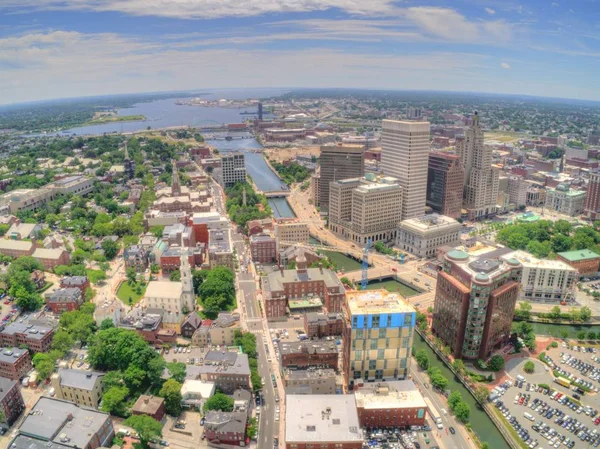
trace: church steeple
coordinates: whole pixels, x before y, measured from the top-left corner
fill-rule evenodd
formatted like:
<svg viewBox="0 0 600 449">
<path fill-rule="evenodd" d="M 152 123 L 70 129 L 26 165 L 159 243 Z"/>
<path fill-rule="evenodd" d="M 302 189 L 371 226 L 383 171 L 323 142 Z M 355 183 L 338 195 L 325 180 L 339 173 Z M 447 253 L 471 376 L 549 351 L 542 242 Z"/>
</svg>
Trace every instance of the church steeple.
<svg viewBox="0 0 600 449">
<path fill-rule="evenodd" d="M 179 196 L 181 193 L 181 187 L 180 180 L 178 172 L 176 165 L 176 161 L 172 161 L 172 196 Z"/>
<path fill-rule="evenodd" d="M 193 283 L 191 269 L 188 258 L 188 250 L 186 247 L 185 251 L 182 251 L 181 258 L 180 272 L 181 276 L 182 290 L 182 307 L 186 307 L 189 313 L 195 310 L 195 297 L 193 287 Z"/>
</svg>

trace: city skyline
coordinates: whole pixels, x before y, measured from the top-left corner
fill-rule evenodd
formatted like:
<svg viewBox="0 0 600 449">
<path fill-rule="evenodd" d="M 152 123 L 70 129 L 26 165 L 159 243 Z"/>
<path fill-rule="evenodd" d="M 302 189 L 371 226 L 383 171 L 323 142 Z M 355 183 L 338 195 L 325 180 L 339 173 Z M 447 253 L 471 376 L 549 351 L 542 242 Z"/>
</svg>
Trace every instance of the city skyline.
<svg viewBox="0 0 600 449">
<path fill-rule="evenodd" d="M 600 90 L 593 81 L 600 54 L 600 37 L 594 24 L 599 13 L 590 2 L 578 1 L 566 3 L 531 0 L 523 3 L 472 0 L 449 3 L 436 0 L 406 4 L 390 0 L 359 2 L 351 0 L 277 0 L 246 2 L 234 1 L 183 0 L 174 4 L 161 0 L 144 1 L 6 0 L 0 4 L 0 103 L 5 104 L 59 98 L 192 89 L 282 87 L 329 87 L 461 91 L 600 100 Z"/>
</svg>

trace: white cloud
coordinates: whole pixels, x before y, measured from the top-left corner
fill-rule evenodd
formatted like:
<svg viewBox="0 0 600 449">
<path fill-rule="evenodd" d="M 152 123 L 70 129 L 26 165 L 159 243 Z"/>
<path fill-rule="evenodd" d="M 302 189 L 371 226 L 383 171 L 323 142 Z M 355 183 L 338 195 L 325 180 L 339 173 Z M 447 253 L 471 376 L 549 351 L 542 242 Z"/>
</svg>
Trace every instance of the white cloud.
<svg viewBox="0 0 600 449">
<path fill-rule="evenodd" d="M 490 8 L 485 8 L 485 10 L 489 15 L 493 15 L 497 12 L 494 9 Z"/>
<path fill-rule="evenodd" d="M 6 103 L 53 98 L 121 93 L 228 87 L 259 87 L 272 86 L 295 87 L 364 87 L 428 89 L 459 89 L 466 78 L 474 81 L 487 66 L 487 57 L 482 55 L 457 53 L 431 53 L 402 55 L 326 49 L 321 46 L 291 52 L 254 49 L 243 51 L 236 49 L 195 49 L 187 51 L 176 46 L 128 38 L 113 34 L 90 34 L 56 31 L 50 33 L 0 39 L 0 101 Z M 377 74 L 377 85 L 373 84 L 374 74 Z"/>
<path fill-rule="evenodd" d="M 392 0 L 243 0 L 92 0 L 1 0 L 0 8 L 9 9 L 14 8 L 17 12 L 29 9 L 43 10 L 47 9 L 54 10 L 110 11 L 141 16 L 156 16 L 186 19 L 208 19 L 235 16 L 243 17 L 260 15 L 270 13 L 282 13 L 320 11 L 336 8 L 352 14 L 382 14 L 391 12 L 394 8 Z"/>
<path fill-rule="evenodd" d="M 500 64 L 503 69 L 511 69 L 511 67 L 508 63 L 504 62 L 503 62 Z"/>
</svg>

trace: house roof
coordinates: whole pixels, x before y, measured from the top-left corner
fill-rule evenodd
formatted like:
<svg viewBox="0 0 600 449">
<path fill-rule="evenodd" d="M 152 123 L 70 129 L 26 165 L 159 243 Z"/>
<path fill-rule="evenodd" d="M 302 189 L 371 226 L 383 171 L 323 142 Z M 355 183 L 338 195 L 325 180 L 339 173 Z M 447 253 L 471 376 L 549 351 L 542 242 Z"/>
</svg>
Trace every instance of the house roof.
<svg viewBox="0 0 600 449">
<path fill-rule="evenodd" d="M 186 324 L 190 325 L 195 329 L 196 329 L 201 325 L 202 321 L 202 319 L 197 312 L 191 312 L 187 317 L 182 324 L 182 326 L 186 325 Z"/>
<path fill-rule="evenodd" d="M 163 404 L 165 399 L 155 396 L 141 395 L 136 402 L 132 408 L 132 411 L 143 414 L 151 415 L 155 415 Z"/>
<path fill-rule="evenodd" d="M 65 250 L 63 249 L 52 249 L 40 248 L 36 248 L 33 254 L 34 259 L 35 258 L 46 259 L 59 259 Z"/>
<path fill-rule="evenodd" d="M 206 429 L 214 430 L 220 433 L 238 433 L 245 435 L 247 420 L 247 414 L 243 412 L 228 412 L 216 411 L 210 410 L 205 417 L 205 423 L 204 425 Z"/>
</svg>

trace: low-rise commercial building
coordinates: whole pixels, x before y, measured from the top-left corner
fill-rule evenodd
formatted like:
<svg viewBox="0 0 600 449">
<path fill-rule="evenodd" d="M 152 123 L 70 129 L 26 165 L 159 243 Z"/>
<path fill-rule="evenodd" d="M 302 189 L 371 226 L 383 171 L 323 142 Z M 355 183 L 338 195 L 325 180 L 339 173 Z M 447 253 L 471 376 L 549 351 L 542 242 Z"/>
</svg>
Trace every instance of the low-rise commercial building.
<svg viewBox="0 0 600 449">
<path fill-rule="evenodd" d="M 209 382 L 213 382 L 217 388 L 227 394 L 231 394 L 238 389 L 250 389 L 250 369 L 247 355 L 228 351 L 207 351 L 202 358 L 201 365 L 189 365 L 187 368 L 187 378 Z"/>
<path fill-rule="evenodd" d="M 278 219 L 274 228 L 274 234 L 276 239 L 277 249 L 278 252 L 287 247 L 296 244 L 308 244 L 309 240 L 309 228 L 307 223 L 299 221 L 298 219 Z"/>
<path fill-rule="evenodd" d="M 177 341 L 177 332 L 171 328 L 163 328 L 163 319 L 166 312 L 162 309 L 145 308 L 143 311 L 137 308 L 132 310 L 130 314 L 119 320 L 116 324 L 120 327 L 135 331 L 150 344 L 157 346 L 165 344 L 171 344 Z"/>
<path fill-rule="evenodd" d="M 32 352 L 45 352 L 49 350 L 53 339 L 54 329 L 48 326 L 31 324 L 27 322 L 12 322 L 0 331 L 0 346 L 7 347 L 19 347 L 25 344 Z"/>
<path fill-rule="evenodd" d="M 523 267 L 521 281 L 520 297 L 526 301 L 550 303 L 557 303 L 573 300 L 571 294 L 579 276 L 577 270 L 561 260 L 551 260 L 539 259 L 524 251 L 515 251 L 500 257 L 507 261 L 512 258 L 518 260 Z"/>
<path fill-rule="evenodd" d="M 231 229 L 219 229 L 209 230 L 209 240 L 208 249 L 209 257 L 209 264 L 211 269 L 220 266 L 224 266 L 233 270 L 235 269 L 235 261 L 233 249 L 233 245 L 231 235 Z"/>
<path fill-rule="evenodd" d="M 576 250 L 558 253 L 557 254 L 558 259 L 563 261 L 578 271 L 580 277 L 589 276 L 596 276 L 599 270 L 600 264 L 600 255 L 590 250 L 584 249 L 580 250 Z"/>
<path fill-rule="evenodd" d="M 398 427 L 421 426 L 425 425 L 427 405 L 423 397 L 416 387 L 412 380 L 360 384 L 354 391 L 358 415 L 361 426 L 371 428 L 383 428 Z"/>
<path fill-rule="evenodd" d="M 329 368 L 337 371 L 339 356 L 336 343 L 330 340 L 306 340 L 296 342 L 282 341 L 278 342 L 281 361 L 281 366 L 284 368 L 296 369 L 319 368 Z"/>
<path fill-rule="evenodd" d="M 220 312 L 216 320 L 203 320 L 192 336 L 192 345 L 200 347 L 214 346 L 232 346 L 234 343 L 235 333 L 241 329 L 239 321 L 239 316 L 224 312 Z"/>
<path fill-rule="evenodd" d="M 185 379 L 181 389 L 182 401 L 182 406 L 189 409 L 201 411 L 207 399 L 209 399 L 215 392 L 215 384 L 212 382 L 206 382 L 201 380 Z"/>
<path fill-rule="evenodd" d="M 285 444 L 286 449 L 334 448 L 339 449 L 363 449 L 363 435 L 358 416 L 354 395 L 286 395 Z"/>
<path fill-rule="evenodd" d="M 250 236 L 250 246 L 252 259 L 254 262 L 265 263 L 274 263 L 277 259 L 277 246 L 275 237 L 268 234 L 256 234 Z"/>
<path fill-rule="evenodd" d="M 4 418 L 2 423 L 0 423 L 1 428 L 5 426 L 10 427 L 19 417 L 25 409 L 25 405 L 19 385 L 20 385 L 18 381 L 0 376 L 0 412 L 2 412 Z"/>
<path fill-rule="evenodd" d="M 344 321 L 342 313 L 329 313 L 327 314 L 319 312 L 307 312 L 304 316 L 304 326 L 305 332 L 310 339 L 314 337 L 319 338 L 338 336 L 342 335 L 344 328 Z"/>
<path fill-rule="evenodd" d="M 19 380 L 28 372 L 32 369 L 32 363 L 29 351 L 14 347 L 11 347 L 0 350 L 0 377 L 1 377 L 13 380 Z"/>
<path fill-rule="evenodd" d="M 71 402 L 50 397 L 42 396 L 38 400 L 24 420 L 18 430 L 19 435 L 10 443 L 10 447 L 22 449 L 33 447 L 37 449 L 44 447 L 63 447 L 75 449 L 96 449 L 102 447 L 110 447 L 115 433 L 109 414 L 82 407 Z M 42 447 L 40 441 L 44 442 Z"/>
<path fill-rule="evenodd" d="M 290 369 L 286 370 L 283 378 L 286 394 L 336 394 L 337 390 L 336 373 L 333 369 L 327 368 L 322 369 L 311 368 L 307 369 L 294 370 Z"/>
<path fill-rule="evenodd" d="M 398 247 L 416 256 L 425 258 L 434 257 L 438 248 L 443 245 L 456 246 L 460 244 L 460 240 L 461 224 L 452 218 L 434 214 L 406 220 L 402 221 L 399 226 L 397 242 Z"/>
<path fill-rule="evenodd" d="M 59 369 L 58 372 L 53 374 L 51 378 L 52 385 L 55 390 L 55 398 L 68 400 L 82 406 L 89 407 L 97 409 L 100 403 L 102 395 L 104 391 L 103 382 L 104 373 L 80 370 L 72 369 Z"/>
</svg>

